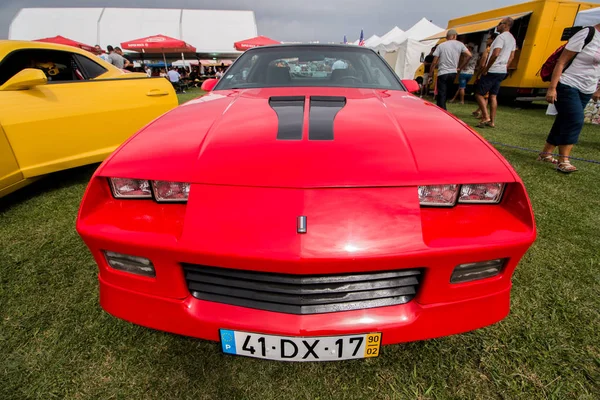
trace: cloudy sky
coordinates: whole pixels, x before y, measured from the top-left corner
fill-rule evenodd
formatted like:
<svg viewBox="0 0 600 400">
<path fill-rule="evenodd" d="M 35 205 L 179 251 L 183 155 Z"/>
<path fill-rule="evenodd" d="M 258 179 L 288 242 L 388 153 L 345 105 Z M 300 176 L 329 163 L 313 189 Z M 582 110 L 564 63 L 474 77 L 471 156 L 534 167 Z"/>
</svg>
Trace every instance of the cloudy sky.
<svg viewBox="0 0 600 400">
<path fill-rule="evenodd" d="M 0 0 L 0 38 L 7 38 L 10 21 L 21 7 L 131 7 L 168 8 L 222 9 L 227 10 L 254 10 L 259 34 L 285 41 L 341 41 L 345 33 L 351 41 L 356 40 L 363 28 L 367 39 L 373 34 L 383 35 L 396 25 L 405 30 L 425 16 L 439 26 L 445 28 L 449 19 L 495 8 L 523 2 L 526 0 L 209 0 L 19 0 Z"/>
</svg>

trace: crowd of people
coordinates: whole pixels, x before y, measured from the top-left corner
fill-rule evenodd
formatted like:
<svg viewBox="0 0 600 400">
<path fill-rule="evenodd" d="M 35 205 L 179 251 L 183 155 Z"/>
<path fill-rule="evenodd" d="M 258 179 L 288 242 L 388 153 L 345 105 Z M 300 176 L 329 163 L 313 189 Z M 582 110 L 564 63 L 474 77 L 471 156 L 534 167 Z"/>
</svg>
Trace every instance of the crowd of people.
<svg viewBox="0 0 600 400">
<path fill-rule="evenodd" d="M 436 104 L 445 110 L 449 91 L 458 77 L 458 90 L 451 101 L 459 100 L 464 104 L 465 90 L 468 83 L 475 74 L 476 78 L 475 97 L 478 106 L 472 115 L 480 119 L 479 128 L 495 128 L 498 105 L 497 97 L 501 89 L 501 83 L 508 75 L 508 67 L 514 59 L 516 48 L 516 40 L 510 31 L 514 22 L 512 18 L 508 17 L 501 20 L 496 28 L 497 34 L 491 35 L 487 40 L 487 45 L 481 55 L 475 53 L 473 44 L 465 44 L 457 40 L 457 32 L 451 28 L 447 33 L 446 41 L 433 48 L 430 54 L 425 58 L 424 83 L 421 97 L 428 92 L 428 83 L 437 68 L 435 87 Z M 553 163 L 558 171 L 565 173 L 576 172 L 577 168 L 570 163 L 570 154 L 574 146 L 578 141 L 584 122 L 584 111 L 590 100 L 600 101 L 600 24 L 582 29 L 569 40 L 556 63 L 546 98 L 548 102 L 556 107 L 556 118 L 537 161 Z M 557 147 L 559 152 L 559 158 L 554 158 L 553 153 Z"/>
<path fill-rule="evenodd" d="M 134 72 L 145 72 L 148 77 L 163 77 L 169 80 L 175 88 L 177 92 L 185 93 L 185 89 L 192 86 L 196 87 L 200 87 L 203 80 L 209 77 L 213 77 L 218 79 L 222 78 L 227 68 L 225 65 L 204 67 L 203 65 L 187 67 L 180 67 L 172 65 L 166 67 L 152 67 L 146 64 L 140 64 L 136 67 L 132 61 L 125 57 L 121 48 L 108 45 L 105 52 L 99 45 L 95 45 L 95 53 L 98 57 L 120 69 L 124 69 Z"/>
<path fill-rule="evenodd" d="M 465 91 L 468 83 L 476 73 L 477 75 L 475 97 L 479 108 L 472 114 L 480 118 L 479 127 L 495 127 L 497 108 L 497 99 L 502 81 L 508 76 L 508 66 L 513 60 L 516 48 L 516 40 L 509 31 L 515 21 L 508 17 L 501 20 L 496 29 L 498 35 L 491 35 L 487 40 L 487 45 L 481 56 L 474 51 L 475 47 L 472 43 L 466 45 L 457 40 L 457 32 L 453 29 L 447 30 L 446 41 L 435 47 L 425 61 L 426 65 L 427 79 L 437 67 L 436 90 L 436 102 L 439 107 L 445 109 L 448 97 L 448 92 L 458 77 L 458 89 L 451 101 L 456 101 L 457 97 L 464 104 Z"/>
</svg>

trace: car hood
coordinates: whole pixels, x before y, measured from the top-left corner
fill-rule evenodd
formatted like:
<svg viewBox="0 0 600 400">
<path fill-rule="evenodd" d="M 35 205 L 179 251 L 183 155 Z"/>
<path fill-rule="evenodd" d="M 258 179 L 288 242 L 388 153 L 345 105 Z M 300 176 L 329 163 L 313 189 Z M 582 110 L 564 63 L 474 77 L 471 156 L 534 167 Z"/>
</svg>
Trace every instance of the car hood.
<svg viewBox="0 0 600 400">
<path fill-rule="evenodd" d="M 471 183 L 497 181 L 515 181 L 515 175 L 504 159 L 484 140 L 459 120 L 429 103 L 405 92 L 367 89 L 321 88 L 271 88 L 222 91 L 217 91 L 182 105 L 151 124 L 117 150 L 99 172 L 105 176 L 184 181 L 203 184 L 300 188 L 402 186 L 447 183 Z M 325 140 L 313 140 L 310 136 L 310 97 L 324 100 L 333 99 L 344 104 L 336 113 L 330 113 L 334 136 Z M 301 138 L 283 141 L 280 130 L 286 130 L 285 114 L 279 115 L 271 102 L 282 98 L 305 99 Z"/>
</svg>

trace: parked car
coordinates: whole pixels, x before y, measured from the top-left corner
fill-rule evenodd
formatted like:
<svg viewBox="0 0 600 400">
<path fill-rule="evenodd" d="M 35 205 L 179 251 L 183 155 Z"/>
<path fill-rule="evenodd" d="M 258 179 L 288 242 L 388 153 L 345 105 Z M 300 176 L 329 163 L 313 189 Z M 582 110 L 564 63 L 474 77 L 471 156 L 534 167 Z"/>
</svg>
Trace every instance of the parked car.
<svg viewBox="0 0 600 400">
<path fill-rule="evenodd" d="M 143 326 L 220 342 L 224 353 L 287 361 L 327 361 L 378 356 L 380 345 L 426 339 L 473 330 L 502 320 L 509 313 L 511 278 L 518 262 L 534 241 L 536 232 L 531 206 L 522 181 L 508 163 L 490 144 L 457 118 L 409 93 L 420 90 L 415 80 L 401 81 L 375 51 L 359 46 L 330 45 L 281 45 L 247 50 L 219 80 L 207 80 L 202 87 L 211 93 L 182 105 L 138 133 L 108 158 L 91 179 L 79 211 L 77 229 L 99 265 L 100 305 L 112 315 Z M 281 63 L 321 62 L 326 59 L 342 60 L 346 66 L 321 75 L 292 75 L 289 67 Z"/>
<path fill-rule="evenodd" d="M 0 40 L 0 139 L 0 198 L 48 173 L 102 161 L 136 131 L 160 115 L 175 107 L 178 102 L 175 92 L 169 82 L 161 78 L 148 78 L 146 74 L 130 73 L 117 68 L 89 52 L 69 46 L 36 42 Z"/>
</svg>

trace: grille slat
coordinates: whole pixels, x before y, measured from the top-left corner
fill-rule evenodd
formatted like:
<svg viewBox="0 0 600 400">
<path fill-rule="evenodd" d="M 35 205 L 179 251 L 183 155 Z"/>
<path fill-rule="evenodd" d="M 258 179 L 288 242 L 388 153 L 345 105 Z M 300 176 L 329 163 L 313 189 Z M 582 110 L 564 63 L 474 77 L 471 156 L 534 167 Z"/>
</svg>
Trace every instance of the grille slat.
<svg viewBox="0 0 600 400">
<path fill-rule="evenodd" d="M 194 297 L 204 300 L 264 310 L 295 314 L 312 314 L 353 310 L 403 304 L 413 299 L 417 292 L 422 271 L 417 269 L 355 274 L 305 275 L 279 274 L 220 268 L 188 264 L 183 264 L 184 272 L 189 291 Z"/>
<path fill-rule="evenodd" d="M 333 302 L 347 302 L 361 300 L 365 300 L 406 295 L 416 295 L 414 286 L 399 287 L 390 289 L 352 292 L 346 292 L 322 294 L 311 294 L 295 295 L 257 291 L 233 288 L 222 287 L 208 284 L 190 283 L 189 286 L 190 291 L 197 292 L 215 294 L 221 294 L 226 292 L 230 296 L 258 300 L 268 302 L 299 305 L 326 304 Z"/>
<path fill-rule="evenodd" d="M 364 274 L 315 275 L 306 275 L 278 274 L 262 272 L 229 269 L 204 266 L 195 266 L 191 264 L 184 264 L 185 268 L 186 274 L 190 274 L 196 272 L 203 276 L 208 275 L 213 275 L 219 277 L 230 277 L 238 279 L 251 280 L 256 280 L 262 282 L 286 283 L 294 285 L 300 285 L 311 284 L 351 282 L 357 281 L 362 282 L 370 280 L 377 280 L 413 276 L 420 276 L 420 270 L 409 270 L 387 271 Z M 260 274 L 258 278 L 256 274 Z"/>
<path fill-rule="evenodd" d="M 300 295 L 310 293 L 350 292 L 369 290 L 379 288 L 388 288 L 406 286 L 413 286 L 418 284 L 417 278 L 413 277 L 362 282 L 355 282 L 347 284 L 286 284 L 279 284 L 272 282 L 265 282 L 236 279 L 231 277 L 223 278 L 217 277 L 213 275 L 191 274 L 186 274 L 186 279 L 190 282 L 201 282 L 228 287 L 237 288 L 250 289 L 259 291 Z"/>
</svg>

